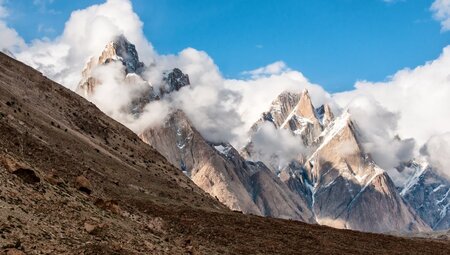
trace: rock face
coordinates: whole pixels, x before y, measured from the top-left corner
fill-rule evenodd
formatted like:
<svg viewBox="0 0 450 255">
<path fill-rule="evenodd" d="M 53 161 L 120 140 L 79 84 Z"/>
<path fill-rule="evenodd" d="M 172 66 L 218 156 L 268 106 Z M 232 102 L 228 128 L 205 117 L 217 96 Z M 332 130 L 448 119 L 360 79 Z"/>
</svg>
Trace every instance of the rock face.
<svg viewBox="0 0 450 255">
<path fill-rule="evenodd" d="M 450 228 L 450 182 L 446 179 L 442 177 L 429 165 L 425 162 L 420 162 L 412 161 L 403 166 L 403 167 L 411 169 L 414 171 L 403 187 L 399 188 L 401 195 L 415 210 L 424 221 L 435 230 L 445 230 Z"/>
<path fill-rule="evenodd" d="M 264 121 L 272 123 L 276 128 L 289 130 L 293 136 L 300 137 L 306 147 L 305 153 L 281 170 L 280 179 L 288 185 L 291 190 L 307 198 L 317 223 L 335 227 L 374 232 L 399 231 L 424 231 L 430 229 L 399 194 L 389 176 L 372 161 L 369 155 L 365 154 L 358 140 L 357 128 L 352 122 L 347 112 L 335 119 L 329 106 L 325 105 L 315 110 L 307 91 L 303 91 L 301 94 L 283 93 L 273 102 L 272 106 L 252 128 L 251 132 L 256 132 Z M 253 155 L 251 141 L 244 151 L 244 155 L 251 159 Z"/>
<path fill-rule="evenodd" d="M 327 104 L 325 104 L 316 109 L 316 111 L 317 115 L 322 125 L 326 127 L 327 126 L 334 120 L 334 115 L 329 105 Z"/>
<path fill-rule="evenodd" d="M 163 84 L 160 89 L 160 95 L 168 94 L 169 93 L 180 90 L 183 87 L 190 85 L 189 77 L 188 75 L 183 73 L 180 69 L 176 68 L 175 68 L 170 72 L 165 74 L 163 78 Z"/>
<path fill-rule="evenodd" d="M 344 115 L 337 119 L 324 132 L 322 142 L 305 164 L 312 190 L 312 208 L 319 223 L 336 227 L 375 232 L 398 231 L 404 232 L 415 231 L 424 231 L 430 229 L 402 199 L 388 175 L 371 160 L 369 155 L 365 154 L 358 141 L 356 128 L 352 122 L 348 113 L 344 113 Z"/>
<path fill-rule="evenodd" d="M 293 192 L 270 171 L 264 164 L 245 161 L 230 144 L 213 144 L 206 141 L 192 126 L 187 118 L 181 111 L 173 112 L 162 127 L 148 129 L 140 135 L 141 139 L 151 145 L 164 155 L 171 163 L 178 167 L 200 187 L 207 192 L 232 209 L 254 214 L 282 218 L 294 219 L 313 223 L 312 214 L 304 198 Z"/>
</svg>

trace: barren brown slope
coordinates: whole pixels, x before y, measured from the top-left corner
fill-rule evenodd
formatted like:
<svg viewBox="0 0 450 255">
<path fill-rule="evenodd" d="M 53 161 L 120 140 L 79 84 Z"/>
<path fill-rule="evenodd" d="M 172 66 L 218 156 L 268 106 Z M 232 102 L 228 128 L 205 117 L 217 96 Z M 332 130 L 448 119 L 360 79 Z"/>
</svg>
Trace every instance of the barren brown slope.
<svg viewBox="0 0 450 255">
<path fill-rule="evenodd" d="M 109 118 L 91 104 L 70 91 L 44 77 L 36 71 L 0 53 L 0 250 L 17 249 L 30 254 L 246 254 L 405 254 L 450 254 L 450 243 L 420 239 L 410 239 L 340 230 L 297 222 L 264 218 L 232 212 L 204 193 L 152 148 L 140 141 L 138 137 L 126 128 Z M 81 185 L 75 181 L 81 174 L 92 183 Z"/>
</svg>

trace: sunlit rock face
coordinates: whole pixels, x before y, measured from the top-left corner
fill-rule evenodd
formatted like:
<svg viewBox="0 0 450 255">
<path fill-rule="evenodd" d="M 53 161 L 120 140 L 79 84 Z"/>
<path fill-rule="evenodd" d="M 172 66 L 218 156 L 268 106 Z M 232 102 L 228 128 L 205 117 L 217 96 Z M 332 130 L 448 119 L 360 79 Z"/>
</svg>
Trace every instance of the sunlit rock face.
<svg viewBox="0 0 450 255">
<path fill-rule="evenodd" d="M 297 193 L 293 192 L 261 162 L 251 162 L 244 160 L 230 144 L 223 143 L 219 144 L 208 143 L 195 129 L 182 111 L 175 111 L 161 127 L 149 128 L 140 135 L 141 139 L 150 144 L 165 156 L 170 162 L 176 166 L 188 176 L 200 187 L 226 205 L 231 209 L 259 215 L 299 220 L 311 223 L 315 222 L 306 200 Z"/>
</svg>

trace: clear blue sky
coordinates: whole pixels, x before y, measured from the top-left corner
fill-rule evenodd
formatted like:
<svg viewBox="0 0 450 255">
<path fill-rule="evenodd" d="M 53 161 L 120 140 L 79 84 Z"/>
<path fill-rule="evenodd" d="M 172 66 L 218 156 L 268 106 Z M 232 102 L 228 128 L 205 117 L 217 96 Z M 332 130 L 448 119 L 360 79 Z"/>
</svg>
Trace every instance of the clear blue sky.
<svg viewBox="0 0 450 255">
<path fill-rule="evenodd" d="M 188 0 L 133 0 L 134 8 L 144 23 L 145 33 L 159 53 L 175 53 L 187 47 L 205 50 L 214 60 L 226 77 L 239 77 L 242 71 L 255 69 L 278 60 L 284 61 L 292 68 L 300 71 L 313 82 L 320 84 L 331 92 L 350 90 L 357 79 L 379 81 L 405 67 L 414 67 L 437 57 L 445 45 L 450 44 L 450 32 L 442 33 L 438 22 L 434 21 L 429 10 L 432 0 L 399 0 L 394 3 L 386 3 L 380 0 Z M 12 14 L 8 19 L 8 24 L 14 28 L 27 40 L 44 36 L 53 37 L 60 34 L 71 11 L 104 1 L 70 0 L 46 0 L 46 7 L 33 5 L 31 0 L 10 0 L 7 5 Z"/>
</svg>

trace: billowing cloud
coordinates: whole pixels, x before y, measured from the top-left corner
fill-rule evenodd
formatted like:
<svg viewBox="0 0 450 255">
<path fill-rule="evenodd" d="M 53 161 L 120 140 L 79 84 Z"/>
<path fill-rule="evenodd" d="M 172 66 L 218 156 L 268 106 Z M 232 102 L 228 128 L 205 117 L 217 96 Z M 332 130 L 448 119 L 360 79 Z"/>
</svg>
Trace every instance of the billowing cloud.
<svg viewBox="0 0 450 255">
<path fill-rule="evenodd" d="M 63 33 L 54 40 L 41 39 L 33 41 L 26 50 L 17 53 L 16 56 L 20 59 L 33 67 L 42 71 L 51 78 L 72 89 L 76 87 L 81 78 L 81 71 L 91 57 L 96 56 L 102 51 L 106 44 L 119 34 L 123 34 L 136 45 L 143 61 L 148 64 L 153 62 L 154 54 L 153 47 L 144 36 L 142 28 L 143 24 L 137 15 L 133 10 L 130 1 L 126 0 L 108 0 L 105 4 L 94 5 L 82 10 L 73 11 L 65 26 Z"/>
<path fill-rule="evenodd" d="M 300 158 L 301 156 L 306 150 L 302 143 L 301 138 L 293 136 L 287 129 L 276 129 L 272 123 L 264 122 L 258 130 L 252 136 L 252 160 L 260 161 L 264 162 L 267 166 L 271 166 L 275 170 L 280 170 L 286 166 L 291 160 Z"/>
<path fill-rule="evenodd" d="M 414 157 L 413 151 L 415 144 L 414 140 L 410 139 L 401 140 L 397 135 L 397 126 L 399 117 L 398 113 L 394 113 L 387 110 L 378 102 L 369 95 L 354 98 L 348 106 L 349 112 L 351 113 L 352 119 L 356 120 L 356 123 L 362 135 L 362 144 L 366 152 L 371 154 L 374 160 L 384 169 L 392 169 L 398 166 L 403 162 L 407 161 Z"/>
<path fill-rule="evenodd" d="M 379 147 L 377 163 L 388 160 L 386 166 L 393 165 L 389 163 L 406 159 L 413 142 L 405 144 L 396 142 L 392 138 L 398 135 L 402 139 L 414 138 L 415 144 L 412 154 L 418 156 L 420 149 L 428 142 L 431 137 L 442 135 L 450 130 L 450 103 L 449 99 L 450 93 L 450 46 L 447 46 L 438 58 L 414 69 L 405 69 L 398 72 L 387 81 L 374 83 L 365 81 L 359 82 L 355 85 L 355 90 L 336 94 L 333 98 L 340 106 L 352 108 L 355 103 L 367 102 L 357 110 L 353 111 L 353 116 L 357 122 L 368 135 L 375 148 Z M 385 109 L 372 110 L 375 107 L 381 107 Z"/>
<path fill-rule="evenodd" d="M 8 51 L 13 52 L 17 51 L 21 49 L 25 46 L 25 42 L 24 41 L 15 30 L 9 27 L 8 26 L 4 19 L 9 15 L 8 9 L 5 7 L 5 3 L 4 0 L 0 0 L 0 33 L 1 37 L 0 44 L 0 50 L 3 51 Z"/>
<path fill-rule="evenodd" d="M 430 9 L 433 13 L 433 17 L 441 23 L 442 31 L 446 31 L 450 30 L 450 0 L 435 0 L 430 8 Z"/>
<path fill-rule="evenodd" d="M 151 125 L 161 122 L 171 109 L 182 109 L 205 138 L 213 142 L 230 142 L 239 147 L 245 143 L 248 129 L 269 106 L 271 101 L 280 93 L 286 90 L 300 91 L 304 88 L 309 88 L 312 95 L 319 103 L 325 101 L 328 95 L 321 87 L 310 83 L 300 72 L 290 70 L 285 63 L 280 61 L 246 73 L 251 77 L 244 80 L 230 80 L 223 78 L 218 68 L 207 53 L 189 47 L 174 55 L 159 55 L 153 49 L 150 42 L 144 36 L 142 22 L 133 10 L 130 0 L 108 0 L 104 4 L 94 5 L 82 10 L 73 11 L 61 35 L 53 40 L 43 39 L 33 41 L 25 50 L 17 52 L 18 58 L 43 72 L 51 78 L 74 90 L 81 79 L 81 71 L 92 56 L 97 58 L 107 44 L 116 36 L 122 34 L 131 42 L 136 45 L 140 58 L 148 67 L 142 75 L 156 90 L 160 86 L 163 73 L 176 67 L 189 75 L 191 85 L 165 98 L 157 103 L 152 103 L 144 108 L 144 112 L 138 120 L 132 115 L 121 110 L 139 93 L 143 91 L 148 84 L 131 86 L 125 82 L 124 72 L 119 65 L 108 65 L 95 71 L 93 75 L 105 85 L 98 88 L 91 100 L 112 117 L 138 132 Z"/>
<path fill-rule="evenodd" d="M 173 55 L 159 55 L 144 35 L 142 22 L 134 11 L 129 0 L 109 0 L 104 3 L 73 12 L 66 24 L 63 32 L 55 40 L 37 39 L 26 45 L 17 33 L 1 20 L 7 13 L 0 1 L 0 47 L 12 49 L 19 59 L 38 69 L 51 78 L 74 90 L 81 78 L 81 72 L 90 58 L 98 56 L 109 42 L 116 36 L 122 34 L 137 47 L 141 60 L 149 67 L 141 76 L 157 89 L 161 84 L 163 72 L 178 67 L 190 76 L 191 86 L 182 89 L 159 101 L 148 104 L 139 118 L 123 111 L 133 98 L 149 89 L 149 83 L 138 79 L 131 79 L 133 84 L 128 84 L 122 65 L 111 64 L 97 69 L 93 75 L 104 83 L 90 99 L 104 111 L 137 132 L 149 126 L 160 124 L 172 109 L 182 109 L 205 138 L 214 142 L 231 142 L 239 149 L 248 139 L 247 132 L 252 124 L 260 118 L 261 113 L 267 110 L 277 95 L 284 91 L 300 92 L 307 87 L 315 105 L 330 103 L 333 109 L 349 108 L 357 125 L 361 127 L 364 147 L 380 165 L 387 169 L 395 167 L 398 163 L 421 154 L 420 149 L 426 146 L 428 152 L 440 146 L 436 139 L 448 144 L 442 135 L 450 131 L 450 107 L 448 99 L 450 91 L 450 47 L 446 48 L 438 59 L 413 69 L 401 70 L 384 82 L 359 81 L 355 86 L 355 90 L 330 96 L 321 86 L 311 83 L 301 72 L 290 69 L 282 60 L 251 71 L 244 72 L 245 79 L 225 79 L 211 57 L 205 52 L 190 48 Z M 255 138 L 263 156 L 272 155 L 270 149 L 279 148 L 281 158 L 288 159 L 299 152 L 293 145 L 302 143 L 266 126 Z M 450 2 L 436 0 L 432 8 L 436 17 L 445 24 L 448 12 L 443 9 Z M 447 166 L 442 154 L 426 155 L 434 165 L 441 169 Z M 265 146 L 271 142 L 274 146 Z"/>
<path fill-rule="evenodd" d="M 440 172 L 444 176 L 450 179 L 450 132 L 448 132 L 440 135 L 432 136 L 423 148 L 423 152 L 427 157 L 432 166 Z"/>
</svg>

